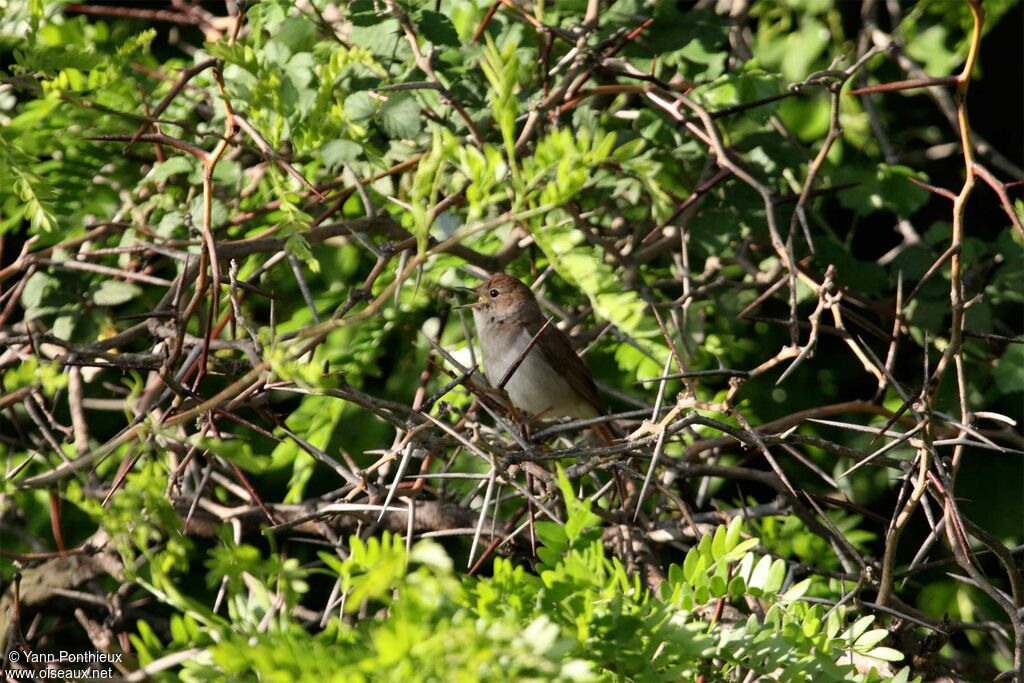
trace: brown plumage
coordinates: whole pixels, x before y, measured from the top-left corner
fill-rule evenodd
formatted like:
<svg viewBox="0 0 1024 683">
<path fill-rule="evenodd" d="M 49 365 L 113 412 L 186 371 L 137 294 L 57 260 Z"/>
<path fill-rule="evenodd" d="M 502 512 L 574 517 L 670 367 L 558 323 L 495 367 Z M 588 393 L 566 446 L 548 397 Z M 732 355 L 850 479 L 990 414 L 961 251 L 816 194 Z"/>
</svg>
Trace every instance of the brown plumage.
<svg viewBox="0 0 1024 683">
<path fill-rule="evenodd" d="M 489 381 L 496 386 L 537 333 L 544 330 L 504 386 L 515 407 L 542 418 L 572 417 L 577 419 L 595 417 L 605 413 L 589 369 L 576 353 L 568 337 L 552 323 L 544 327 L 546 320 L 531 290 L 519 280 L 499 272 L 472 291 L 481 298 L 472 308 L 483 357 L 484 370 Z M 614 438 L 607 424 L 593 427 L 603 441 L 609 442 Z"/>
</svg>

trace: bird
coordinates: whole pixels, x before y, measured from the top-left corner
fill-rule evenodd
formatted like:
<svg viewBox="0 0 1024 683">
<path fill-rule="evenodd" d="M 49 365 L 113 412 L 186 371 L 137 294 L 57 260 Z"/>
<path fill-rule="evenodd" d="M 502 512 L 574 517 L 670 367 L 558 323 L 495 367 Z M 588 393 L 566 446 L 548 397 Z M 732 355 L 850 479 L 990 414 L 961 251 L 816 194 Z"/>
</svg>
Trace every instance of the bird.
<svg viewBox="0 0 1024 683">
<path fill-rule="evenodd" d="M 497 387 L 515 363 L 519 364 L 507 379 L 503 388 L 516 408 L 543 419 L 566 417 L 581 419 L 598 417 L 606 414 L 591 373 L 585 362 L 577 355 L 568 336 L 554 324 L 548 323 L 531 289 L 520 280 L 504 273 L 496 273 L 474 289 L 462 288 L 478 297 L 478 301 L 469 305 L 472 311 L 483 361 L 484 372 L 489 383 Z M 608 424 L 600 423 L 592 427 L 602 442 L 611 443 L 615 438 Z M 538 337 L 524 357 L 522 352 Z"/>
</svg>

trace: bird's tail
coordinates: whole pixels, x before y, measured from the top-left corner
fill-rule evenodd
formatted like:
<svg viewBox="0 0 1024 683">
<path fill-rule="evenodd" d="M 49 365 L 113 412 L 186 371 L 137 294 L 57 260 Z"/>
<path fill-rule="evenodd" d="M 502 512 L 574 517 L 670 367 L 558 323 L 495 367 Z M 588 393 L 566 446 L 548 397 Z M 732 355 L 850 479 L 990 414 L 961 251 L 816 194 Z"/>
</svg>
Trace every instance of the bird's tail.
<svg viewBox="0 0 1024 683">
<path fill-rule="evenodd" d="M 592 426 L 593 431 L 604 445 L 611 445 L 617 437 L 610 424 L 608 423 L 599 423 Z"/>
</svg>

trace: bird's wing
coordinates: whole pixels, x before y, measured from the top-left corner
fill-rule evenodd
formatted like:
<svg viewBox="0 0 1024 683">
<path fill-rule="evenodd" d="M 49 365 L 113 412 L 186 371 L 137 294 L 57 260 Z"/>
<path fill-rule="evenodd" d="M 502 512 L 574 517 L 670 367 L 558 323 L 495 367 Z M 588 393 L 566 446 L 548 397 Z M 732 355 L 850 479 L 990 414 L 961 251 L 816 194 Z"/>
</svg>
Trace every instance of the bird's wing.
<svg viewBox="0 0 1024 683">
<path fill-rule="evenodd" d="M 603 407 L 589 369 L 583 360 L 577 355 L 567 335 L 552 322 L 543 331 L 535 346 L 542 354 L 549 365 L 564 376 L 574 391 L 596 410 L 599 416 L 604 413 Z M 532 338 L 543 326 L 544 322 L 531 320 L 525 324 Z"/>
</svg>

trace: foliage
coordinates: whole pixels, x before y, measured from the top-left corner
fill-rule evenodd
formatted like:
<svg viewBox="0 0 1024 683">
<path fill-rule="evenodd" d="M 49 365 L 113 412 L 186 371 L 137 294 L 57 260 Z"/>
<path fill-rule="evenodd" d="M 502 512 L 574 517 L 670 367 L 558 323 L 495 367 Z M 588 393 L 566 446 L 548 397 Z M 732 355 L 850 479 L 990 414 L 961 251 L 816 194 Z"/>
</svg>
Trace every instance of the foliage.
<svg viewBox="0 0 1024 683">
<path fill-rule="evenodd" d="M 0 505 L 5 638 L 14 579 L 65 582 L 26 596 L 14 643 L 32 650 L 92 648 L 98 632 L 168 680 L 450 680 L 862 680 L 994 676 L 1021 664 L 1021 413 L 1024 408 L 1024 240 L 1018 112 L 1005 97 L 1019 87 L 1001 51 L 1020 44 L 1020 4 L 1007 0 L 945 4 L 794 0 L 729 4 L 610 0 L 602 3 L 372 0 L 195 4 L 0 3 L 0 299 L 0 450 L 5 466 Z M 546 310 L 579 342 L 623 438 L 596 446 L 580 425 L 526 428 L 484 386 L 459 290 L 500 269 L 533 284 Z M 106 552 L 119 569 L 70 572 L 65 565 Z M 57 597 L 90 594 L 76 619 Z"/>
<path fill-rule="evenodd" d="M 144 665 L 165 650 L 203 649 L 185 664 L 181 680 L 204 681 L 244 675 L 331 680 L 599 680 L 603 679 L 688 680 L 718 669 L 723 676 L 738 667 L 787 680 L 881 680 L 876 673 L 859 674 L 841 660 L 852 651 L 880 660 L 902 660 L 902 654 L 877 644 L 889 635 L 885 628 L 870 629 L 875 617 L 865 616 L 843 629 L 847 611 L 841 607 L 827 612 L 799 601 L 813 583 L 810 577 L 783 591 L 786 563 L 755 554 L 758 538 L 746 536 L 742 517 L 706 536 L 689 551 L 682 566 L 672 564 L 660 598 L 606 554 L 588 504 L 576 500 L 562 474 L 570 510 L 564 525 L 549 524 L 539 532 L 544 541 L 537 576 L 499 557 L 489 578 L 457 578 L 445 549 L 431 540 L 418 541 L 408 554 L 401 538 L 386 532 L 365 542 L 354 536 L 346 559 L 321 551 L 326 573 L 339 581 L 344 601 L 325 629 L 312 637 L 296 621 L 282 618 L 305 590 L 310 571 L 260 555 L 251 545 L 221 546 L 208 566 L 211 586 L 226 578 L 230 621 L 224 624 L 204 606 L 193 605 L 172 617 L 170 642 L 163 644 L 143 621 L 134 640 Z M 717 601 L 746 594 L 756 598 L 766 613 L 762 620 L 754 614 L 730 623 L 707 617 Z M 352 625 L 340 614 L 377 613 Z M 906 669 L 894 680 L 908 680 Z"/>
</svg>

